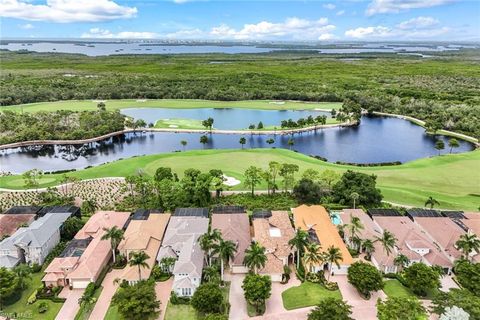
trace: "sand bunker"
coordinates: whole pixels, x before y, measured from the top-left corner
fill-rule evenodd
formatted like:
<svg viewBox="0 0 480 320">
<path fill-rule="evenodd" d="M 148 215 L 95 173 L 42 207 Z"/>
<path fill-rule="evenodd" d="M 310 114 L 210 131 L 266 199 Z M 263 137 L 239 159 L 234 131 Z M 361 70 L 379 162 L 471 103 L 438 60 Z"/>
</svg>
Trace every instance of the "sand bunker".
<svg viewBox="0 0 480 320">
<path fill-rule="evenodd" d="M 178 126 L 176 125 L 171 124 L 173 125 L 169 125 L 169 128 L 178 128 Z"/>
<path fill-rule="evenodd" d="M 237 185 L 241 183 L 241 181 L 233 177 L 228 177 L 230 176 L 223 175 L 224 180 L 225 178 L 224 184 L 228 186 L 233 186 Z"/>
</svg>

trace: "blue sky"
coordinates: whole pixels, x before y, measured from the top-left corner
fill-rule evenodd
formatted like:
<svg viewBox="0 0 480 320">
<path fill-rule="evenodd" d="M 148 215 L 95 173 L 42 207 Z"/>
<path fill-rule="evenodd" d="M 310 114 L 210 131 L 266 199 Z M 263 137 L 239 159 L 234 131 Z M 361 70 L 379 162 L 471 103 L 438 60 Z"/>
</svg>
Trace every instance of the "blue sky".
<svg viewBox="0 0 480 320">
<path fill-rule="evenodd" d="M 368 41 L 395 40 L 437 40 L 480 41 L 480 1 L 440 0 L 363 0 L 327 1 L 240 1 L 150 0 L 145 1 L 107 0 L 0 0 L 1 37 L 52 38 L 145 38 L 172 39 L 315 41 L 355 40 Z"/>
</svg>

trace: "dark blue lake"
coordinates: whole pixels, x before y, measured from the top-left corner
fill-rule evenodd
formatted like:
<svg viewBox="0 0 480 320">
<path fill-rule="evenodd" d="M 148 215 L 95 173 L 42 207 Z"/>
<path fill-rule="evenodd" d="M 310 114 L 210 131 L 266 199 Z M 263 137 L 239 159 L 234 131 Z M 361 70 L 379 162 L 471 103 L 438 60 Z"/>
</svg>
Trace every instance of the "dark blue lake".
<svg viewBox="0 0 480 320">
<path fill-rule="evenodd" d="M 13 173 L 19 173 L 34 168 L 49 171 L 87 167 L 134 156 L 169 152 L 182 150 L 181 140 L 188 141 L 186 149 L 219 149 L 240 148 L 239 139 L 243 136 L 248 140 L 244 148 L 268 148 L 273 146 L 280 148 L 289 148 L 287 143 L 290 136 L 271 135 L 233 135 L 215 134 L 209 135 L 209 144 L 203 145 L 198 141 L 201 134 L 177 133 L 171 133 L 141 133 L 124 135 L 88 145 L 76 146 L 41 146 L 25 148 L 17 148 L 0 151 L 0 167 L 2 171 L 9 171 Z M 363 117 L 360 125 L 356 127 L 342 128 L 332 128 L 294 135 L 293 149 L 308 155 L 316 155 L 327 158 L 331 162 L 339 161 L 361 163 L 374 163 L 398 161 L 405 162 L 438 154 L 434 146 L 436 139 L 441 139 L 448 145 L 448 137 L 441 136 L 433 137 L 424 133 L 424 129 L 407 121 L 395 118 L 373 117 Z M 460 141 L 460 147 L 453 150 L 454 153 L 473 150 L 473 145 L 464 141 Z M 268 138 L 273 138 L 275 142 L 272 146 L 266 143 Z M 189 118 L 193 117 L 190 111 L 199 109 L 183 110 L 189 113 Z M 232 123 L 237 123 L 238 118 L 232 117 Z M 269 119 L 261 118 L 264 123 L 268 123 Z M 442 153 L 449 152 L 448 147 Z"/>
</svg>

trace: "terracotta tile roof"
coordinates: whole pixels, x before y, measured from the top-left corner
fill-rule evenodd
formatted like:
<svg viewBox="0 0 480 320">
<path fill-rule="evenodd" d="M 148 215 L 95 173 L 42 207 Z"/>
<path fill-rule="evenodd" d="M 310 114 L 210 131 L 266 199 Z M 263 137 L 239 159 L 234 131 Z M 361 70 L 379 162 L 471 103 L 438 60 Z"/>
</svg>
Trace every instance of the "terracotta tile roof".
<svg viewBox="0 0 480 320">
<path fill-rule="evenodd" d="M 25 224 L 29 225 L 34 219 L 36 215 L 34 214 L 0 214 L 0 239 L 5 236 L 9 236 L 13 234 L 19 227 Z"/>
<path fill-rule="evenodd" d="M 224 240 L 229 240 L 237 244 L 237 251 L 233 260 L 233 264 L 238 265 L 243 265 L 244 255 L 245 257 L 245 251 L 249 246 L 251 242 L 249 218 L 246 213 L 232 213 L 228 214 L 212 214 L 211 228 L 220 230 Z"/>
<path fill-rule="evenodd" d="M 265 267 L 259 271 L 262 273 L 283 273 L 283 263 L 281 259 L 287 258 L 292 251 L 291 247 L 288 245 L 288 241 L 294 237 L 295 232 L 292 226 L 287 211 L 272 211 L 272 216 L 268 218 L 256 218 L 253 220 L 254 240 L 266 248 L 267 256 L 267 262 Z"/>
<path fill-rule="evenodd" d="M 387 217 L 375 216 L 374 219 L 383 230 L 387 230 L 393 233 L 397 240 L 396 245 L 399 252 L 407 256 L 411 260 L 420 260 L 420 254 L 410 249 L 419 248 L 429 249 L 429 253 L 422 256 L 431 264 L 438 264 L 444 267 L 452 267 L 453 265 L 441 248 L 432 241 L 424 230 L 417 224 L 405 216 Z"/>
<path fill-rule="evenodd" d="M 347 247 L 341 238 L 336 227 L 332 223 L 329 215 L 324 207 L 319 205 L 308 206 L 306 205 L 302 205 L 292 210 L 296 227 L 306 231 L 310 229 L 314 229 L 320 242 L 323 251 L 327 250 L 330 245 L 339 248 L 343 258 L 342 264 L 349 265 L 353 263 L 353 259 L 348 251 Z"/>
</svg>

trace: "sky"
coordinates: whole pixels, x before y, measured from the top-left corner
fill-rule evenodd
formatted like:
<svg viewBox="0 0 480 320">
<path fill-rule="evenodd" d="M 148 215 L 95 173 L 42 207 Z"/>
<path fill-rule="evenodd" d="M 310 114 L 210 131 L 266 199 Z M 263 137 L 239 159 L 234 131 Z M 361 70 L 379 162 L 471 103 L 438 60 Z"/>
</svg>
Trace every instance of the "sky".
<svg viewBox="0 0 480 320">
<path fill-rule="evenodd" d="M 166 0 L 0 0 L 0 38 L 92 38 L 115 39 L 167 39 L 267 41 L 318 41 L 322 42 L 339 41 L 480 41 L 480 0 L 406 0 L 280 1 L 250 1 Z"/>
</svg>

